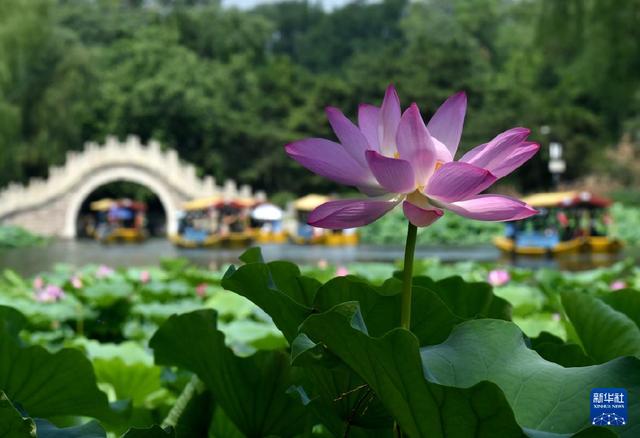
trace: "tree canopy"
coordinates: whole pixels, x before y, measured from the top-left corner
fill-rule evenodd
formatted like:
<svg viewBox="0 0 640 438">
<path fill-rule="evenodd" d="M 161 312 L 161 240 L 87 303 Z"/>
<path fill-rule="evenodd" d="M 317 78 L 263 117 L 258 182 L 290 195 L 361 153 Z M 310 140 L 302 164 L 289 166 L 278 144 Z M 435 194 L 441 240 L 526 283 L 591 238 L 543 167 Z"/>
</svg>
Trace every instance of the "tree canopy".
<svg viewBox="0 0 640 438">
<path fill-rule="evenodd" d="M 359 102 L 378 103 L 388 82 L 396 84 L 405 105 L 416 101 L 427 118 L 447 96 L 461 89 L 468 92 L 469 110 L 462 142 L 463 150 L 485 142 L 513 125 L 531 127 L 533 139 L 545 145 L 552 140 L 565 144 L 568 179 L 604 169 L 606 153 L 626 133 L 636 140 L 640 120 L 640 1 L 576 0 L 421 0 L 356 1 L 329 12 L 309 1 L 288 1 L 265 5 L 247 11 L 221 7 L 217 0 L 3 0 L 0 4 L 0 186 L 34 176 L 45 176 L 49 165 L 63 163 L 67 151 L 80 149 L 87 140 L 102 141 L 106 135 L 153 137 L 199 167 L 199 171 L 221 178 L 231 177 L 272 193 L 280 191 L 336 190 L 334 186 L 299 167 L 283 153 L 283 144 L 307 136 L 332 136 L 322 108 L 328 105 L 338 106 L 353 119 Z M 543 188 L 550 183 L 544 150 L 508 182 L 523 190 Z M 542 125 L 551 127 L 548 136 L 539 133 Z"/>
</svg>

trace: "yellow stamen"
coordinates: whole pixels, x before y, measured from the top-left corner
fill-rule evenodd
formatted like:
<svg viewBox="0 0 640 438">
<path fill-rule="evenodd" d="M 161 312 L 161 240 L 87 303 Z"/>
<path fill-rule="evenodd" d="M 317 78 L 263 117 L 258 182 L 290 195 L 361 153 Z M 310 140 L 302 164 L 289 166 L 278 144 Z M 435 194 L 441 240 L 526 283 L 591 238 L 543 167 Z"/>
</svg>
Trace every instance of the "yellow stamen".
<svg viewBox="0 0 640 438">
<path fill-rule="evenodd" d="M 445 163 L 442 160 L 438 160 L 435 165 L 435 169 L 436 171 Z"/>
</svg>

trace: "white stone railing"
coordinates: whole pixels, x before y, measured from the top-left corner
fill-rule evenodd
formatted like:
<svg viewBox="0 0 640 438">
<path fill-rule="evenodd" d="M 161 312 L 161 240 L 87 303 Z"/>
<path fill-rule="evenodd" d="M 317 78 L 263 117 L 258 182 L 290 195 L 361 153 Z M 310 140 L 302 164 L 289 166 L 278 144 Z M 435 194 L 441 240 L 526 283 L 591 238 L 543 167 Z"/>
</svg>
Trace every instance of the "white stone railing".
<svg viewBox="0 0 640 438">
<path fill-rule="evenodd" d="M 143 145 L 138 137 L 130 135 L 123 144 L 116 137 L 107 137 L 104 146 L 91 142 L 86 144 L 83 152 L 68 152 L 64 166 L 50 168 L 48 179 L 34 178 L 27 185 L 11 184 L 0 192 L 0 219 L 18 210 L 28 210 L 39 206 L 66 194 L 82 183 L 82 179 L 101 168 L 123 166 L 135 166 L 161 176 L 167 184 L 181 192 L 188 198 L 197 198 L 222 194 L 229 197 L 241 196 L 262 198 L 265 194 L 261 193 L 252 194 L 250 186 L 243 185 L 238 189 L 235 182 L 230 180 L 226 181 L 223 187 L 216 186 L 214 178 L 210 176 L 199 178 L 193 165 L 182 162 L 175 150 L 162 151 L 159 142 L 151 140 L 147 145 Z"/>
</svg>

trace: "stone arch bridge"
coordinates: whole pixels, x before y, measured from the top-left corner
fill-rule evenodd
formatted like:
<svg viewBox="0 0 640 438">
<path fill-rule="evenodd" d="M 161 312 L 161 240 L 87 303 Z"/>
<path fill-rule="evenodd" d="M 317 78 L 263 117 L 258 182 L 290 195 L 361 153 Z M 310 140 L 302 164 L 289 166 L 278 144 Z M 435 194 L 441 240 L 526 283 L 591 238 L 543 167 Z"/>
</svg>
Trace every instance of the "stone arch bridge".
<svg viewBox="0 0 640 438">
<path fill-rule="evenodd" d="M 175 150 L 163 151 L 157 141 L 151 141 L 144 146 L 136 136 L 129 136 L 124 143 L 113 137 L 108 137 L 103 145 L 88 142 L 82 152 L 68 152 L 64 166 L 50 168 L 48 179 L 33 179 L 25 186 L 13 183 L 0 192 L 0 223 L 20 226 L 38 234 L 71 238 L 76 236 L 77 219 L 83 202 L 98 187 L 117 181 L 129 181 L 146 187 L 158 197 L 165 211 L 167 220 L 167 231 L 170 235 L 178 230 L 177 213 L 182 203 L 191 199 L 219 195 L 229 198 L 240 197 L 265 198 L 263 193 L 252 193 L 251 187 L 244 185 L 239 188 L 233 180 L 226 180 L 223 186 L 217 186 L 212 176 L 199 178 L 193 165 L 182 162 Z"/>
</svg>

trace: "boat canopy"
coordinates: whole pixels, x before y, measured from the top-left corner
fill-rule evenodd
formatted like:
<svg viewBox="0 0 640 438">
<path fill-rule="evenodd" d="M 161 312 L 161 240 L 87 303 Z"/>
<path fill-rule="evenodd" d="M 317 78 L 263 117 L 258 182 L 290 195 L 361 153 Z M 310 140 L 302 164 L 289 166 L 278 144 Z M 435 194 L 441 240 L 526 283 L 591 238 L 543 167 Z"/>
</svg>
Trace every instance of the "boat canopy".
<svg viewBox="0 0 640 438">
<path fill-rule="evenodd" d="M 223 196 L 218 195 L 209 197 L 196 199 L 184 203 L 182 207 L 184 211 L 197 211 L 220 207 L 224 205 L 231 205 L 237 208 L 248 208 L 253 206 L 256 204 L 256 200 L 252 198 L 241 198 L 225 199 Z"/>
<path fill-rule="evenodd" d="M 332 198 L 328 196 L 324 195 L 314 194 L 310 194 L 305 196 L 294 201 L 294 208 L 299 211 L 310 211 L 323 204 L 331 200 Z"/>
<path fill-rule="evenodd" d="M 222 196 L 214 196 L 210 197 L 202 198 L 192 200 L 184 203 L 182 206 L 184 211 L 191 211 L 204 210 L 215 206 L 219 204 L 222 200 Z"/>
<path fill-rule="evenodd" d="M 91 202 L 90 206 L 91 210 L 96 211 L 105 211 L 109 209 L 116 201 L 110 198 L 104 198 L 99 200 Z"/>
<path fill-rule="evenodd" d="M 561 192 L 539 193 L 528 196 L 522 199 L 525 202 L 535 208 L 570 207 L 575 207 L 579 206 L 588 207 L 597 207 L 601 208 L 608 207 L 612 202 L 610 199 L 599 196 L 587 191 L 565 191 Z"/>
<path fill-rule="evenodd" d="M 283 210 L 276 206 L 269 203 L 265 203 L 258 206 L 252 211 L 251 216 L 254 220 L 263 221 L 279 221 L 283 219 L 284 214 Z"/>
<path fill-rule="evenodd" d="M 147 206 L 144 202 L 133 201 L 129 199 L 123 199 L 117 200 L 109 198 L 104 198 L 97 201 L 92 202 L 90 205 L 91 210 L 96 211 L 107 211 L 113 208 L 119 208 L 135 210 L 142 211 L 146 210 Z"/>
</svg>

